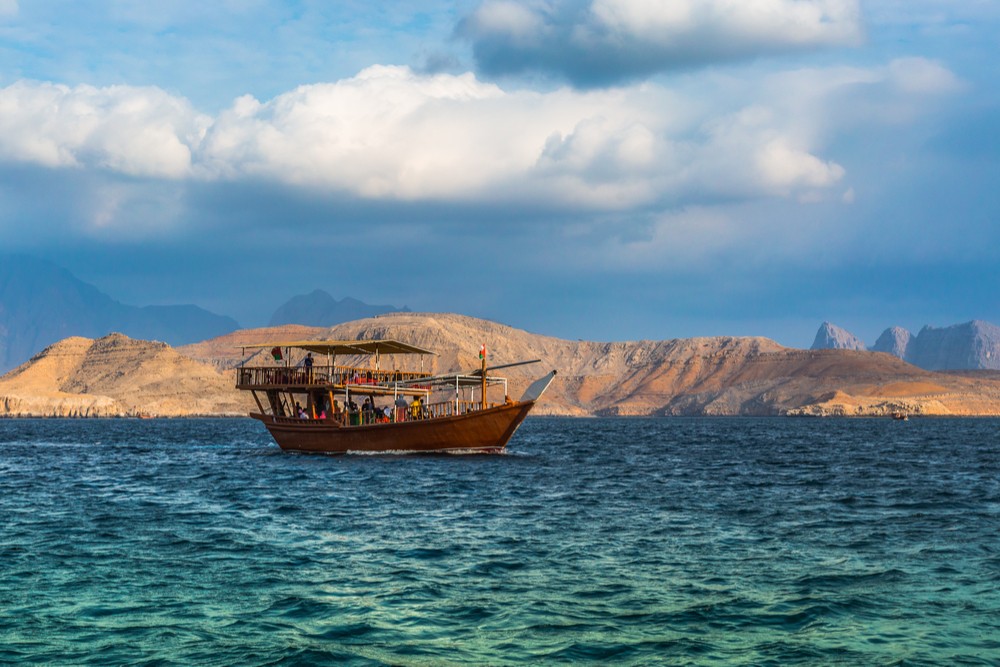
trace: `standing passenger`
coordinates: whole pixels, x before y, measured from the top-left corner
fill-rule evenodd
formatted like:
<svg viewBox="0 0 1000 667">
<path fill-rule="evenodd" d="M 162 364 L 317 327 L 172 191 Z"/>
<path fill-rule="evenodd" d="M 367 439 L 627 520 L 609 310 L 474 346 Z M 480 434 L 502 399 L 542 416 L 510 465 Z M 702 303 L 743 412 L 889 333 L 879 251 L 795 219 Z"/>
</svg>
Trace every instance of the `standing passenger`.
<svg viewBox="0 0 1000 667">
<path fill-rule="evenodd" d="M 308 352 L 303 362 L 306 370 L 306 382 L 311 384 L 313 376 L 313 367 L 314 361 L 311 352 Z"/>
</svg>

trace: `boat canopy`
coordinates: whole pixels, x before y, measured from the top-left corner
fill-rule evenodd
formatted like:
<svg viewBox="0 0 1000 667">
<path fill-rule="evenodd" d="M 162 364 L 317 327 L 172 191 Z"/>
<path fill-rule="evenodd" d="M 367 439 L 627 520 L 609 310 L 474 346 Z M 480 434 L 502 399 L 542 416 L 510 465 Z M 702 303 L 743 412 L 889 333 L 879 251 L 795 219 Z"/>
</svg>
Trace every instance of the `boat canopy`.
<svg viewBox="0 0 1000 667">
<path fill-rule="evenodd" d="M 246 349 L 268 349 L 273 347 L 302 349 L 316 354 L 327 355 L 370 355 L 393 354 L 437 354 L 432 351 L 391 339 L 379 340 L 321 340 L 279 341 L 262 344 L 244 345 L 239 347 Z"/>
</svg>

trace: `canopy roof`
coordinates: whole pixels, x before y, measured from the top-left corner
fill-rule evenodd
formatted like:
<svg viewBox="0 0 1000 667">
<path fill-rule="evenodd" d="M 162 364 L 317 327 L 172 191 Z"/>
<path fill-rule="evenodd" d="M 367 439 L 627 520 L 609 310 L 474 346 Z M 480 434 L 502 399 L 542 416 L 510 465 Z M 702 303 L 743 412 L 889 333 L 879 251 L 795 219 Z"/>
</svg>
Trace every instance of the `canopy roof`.
<svg viewBox="0 0 1000 667">
<path fill-rule="evenodd" d="M 263 344 L 244 345 L 239 347 L 246 349 L 262 349 L 275 347 L 303 349 L 320 355 L 358 355 L 405 354 L 436 354 L 434 352 L 392 339 L 380 340 L 311 340 L 295 341 L 276 341 Z"/>
</svg>

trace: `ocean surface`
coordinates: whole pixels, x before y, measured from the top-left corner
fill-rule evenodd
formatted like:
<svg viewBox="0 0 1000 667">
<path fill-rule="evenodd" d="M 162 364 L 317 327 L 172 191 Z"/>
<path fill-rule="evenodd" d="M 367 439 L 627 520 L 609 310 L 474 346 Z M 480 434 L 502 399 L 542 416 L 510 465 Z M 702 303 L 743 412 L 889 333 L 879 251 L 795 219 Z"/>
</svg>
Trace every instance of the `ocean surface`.
<svg viewBox="0 0 1000 667">
<path fill-rule="evenodd" d="M 528 418 L 503 456 L 327 456 L 282 453 L 259 424 L 250 420 L 0 420 L 0 665 L 503 665 L 507 664 L 826 665 L 1000 665 L 1000 420 L 593 419 Z"/>
</svg>

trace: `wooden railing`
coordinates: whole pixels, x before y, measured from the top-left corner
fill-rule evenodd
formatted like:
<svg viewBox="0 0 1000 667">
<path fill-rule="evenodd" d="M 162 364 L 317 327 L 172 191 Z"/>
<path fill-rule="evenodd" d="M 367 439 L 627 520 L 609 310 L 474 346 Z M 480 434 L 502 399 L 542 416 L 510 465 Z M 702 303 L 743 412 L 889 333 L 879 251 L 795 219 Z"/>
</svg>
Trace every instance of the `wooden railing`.
<svg viewBox="0 0 1000 667">
<path fill-rule="evenodd" d="M 237 368 L 237 387 L 241 388 L 328 385 L 390 385 L 395 382 L 418 380 L 431 375 L 426 373 L 392 370 L 377 370 L 343 366 L 314 366 L 310 368 L 298 366 L 294 367 L 280 366 L 253 366 Z"/>
</svg>

